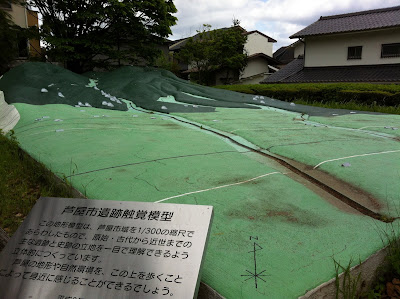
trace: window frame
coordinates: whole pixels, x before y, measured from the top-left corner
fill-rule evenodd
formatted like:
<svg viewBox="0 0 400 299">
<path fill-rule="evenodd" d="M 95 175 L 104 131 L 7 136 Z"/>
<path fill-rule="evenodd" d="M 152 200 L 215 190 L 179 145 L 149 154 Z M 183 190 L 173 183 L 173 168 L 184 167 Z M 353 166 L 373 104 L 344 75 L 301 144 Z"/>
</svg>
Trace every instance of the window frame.
<svg viewBox="0 0 400 299">
<path fill-rule="evenodd" d="M 362 59 L 362 52 L 363 46 L 350 46 L 348 47 L 347 56 L 347 60 L 358 60 Z M 353 50 L 354 50 L 354 55 L 349 55 L 351 54 L 350 51 Z M 360 54 L 361 55 L 356 55 L 359 48 Z"/>
<path fill-rule="evenodd" d="M 382 44 L 381 47 L 381 58 L 395 58 L 400 57 L 400 43 L 391 43 L 389 44 Z M 384 46 L 397 46 L 399 49 L 399 53 L 397 54 L 384 54 Z"/>
</svg>

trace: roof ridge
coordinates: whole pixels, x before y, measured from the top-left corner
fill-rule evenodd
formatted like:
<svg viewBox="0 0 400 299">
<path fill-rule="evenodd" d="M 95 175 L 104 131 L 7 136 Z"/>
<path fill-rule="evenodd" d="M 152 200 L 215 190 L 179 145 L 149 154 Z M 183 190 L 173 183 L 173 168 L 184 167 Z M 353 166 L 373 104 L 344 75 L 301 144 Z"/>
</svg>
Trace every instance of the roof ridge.
<svg viewBox="0 0 400 299">
<path fill-rule="evenodd" d="M 342 18 L 354 16 L 370 14 L 374 13 L 378 13 L 382 12 L 391 11 L 400 10 L 400 6 L 393 6 L 395 7 L 390 7 L 377 9 L 362 11 L 350 13 L 341 14 L 328 16 L 321 16 L 319 20 L 324 20 Z"/>
<path fill-rule="evenodd" d="M 274 42 L 272 43 L 278 42 L 275 39 L 262 32 L 258 30 L 252 30 L 250 31 L 244 31 L 243 34 L 245 35 L 249 35 L 253 33 L 257 33 L 260 34 L 265 37 L 269 39 L 269 42 Z"/>
</svg>

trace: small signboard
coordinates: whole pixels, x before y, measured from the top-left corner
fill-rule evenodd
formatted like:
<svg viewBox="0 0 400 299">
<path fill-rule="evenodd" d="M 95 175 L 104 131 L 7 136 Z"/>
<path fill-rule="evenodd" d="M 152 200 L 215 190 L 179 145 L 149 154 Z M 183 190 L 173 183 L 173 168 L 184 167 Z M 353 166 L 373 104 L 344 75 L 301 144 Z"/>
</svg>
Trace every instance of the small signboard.
<svg viewBox="0 0 400 299">
<path fill-rule="evenodd" d="M 81 199 L 51 198 L 40 198 L 28 216 L 0 254 L 0 299 L 20 298 L 88 299 L 111 298 L 192 298 L 196 295 L 200 279 L 199 275 L 208 237 L 213 211 L 211 206 L 112 201 Z"/>
</svg>

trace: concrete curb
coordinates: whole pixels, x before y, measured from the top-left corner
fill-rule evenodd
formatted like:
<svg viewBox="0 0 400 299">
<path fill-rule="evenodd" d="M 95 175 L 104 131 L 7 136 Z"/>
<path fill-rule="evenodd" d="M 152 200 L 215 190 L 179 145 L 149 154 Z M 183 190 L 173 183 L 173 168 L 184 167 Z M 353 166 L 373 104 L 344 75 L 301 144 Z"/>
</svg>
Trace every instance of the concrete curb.
<svg viewBox="0 0 400 299">
<path fill-rule="evenodd" d="M 208 285 L 202 282 L 201 281 L 198 294 L 197 299 L 224 299 L 226 298 L 221 295 L 215 290 Z"/>
<path fill-rule="evenodd" d="M 360 293 L 369 289 L 370 289 L 376 278 L 377 274 L 377 269 L 381 266 L 385 265 L 385 258 L 389 250 L 387 246 L 369 257 L 362 263 L 351 268 L 350 272 L 353 277 L 357 277 L 360 273 L 360 282 L 358 286 L 358 293 Z M 309 291 L 304 295 L 297 299 L 321 299 L 336 298 L 336 279 L 334 278 Z M 343 281 L 344 275 L 342 272 L 339 276 L 339 285 L 341 285 Z M 339 298 L 343 298 L 343 296 L 339 295 Z"/>
</svg>

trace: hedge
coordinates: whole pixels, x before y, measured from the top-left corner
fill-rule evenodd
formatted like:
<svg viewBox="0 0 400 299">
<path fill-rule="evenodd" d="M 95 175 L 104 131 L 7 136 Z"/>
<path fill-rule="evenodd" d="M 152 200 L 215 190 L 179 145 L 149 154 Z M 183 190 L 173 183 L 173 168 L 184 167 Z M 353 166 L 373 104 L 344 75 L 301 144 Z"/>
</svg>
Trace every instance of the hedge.
<svg viewBox="0 0 400 299">
<path fill-rule="evenodd" d="M 400 104 L 400 85 L 391 84 L 385 85 L 359 83 L 343 83 L 325 84 L 305 83 L 303 84 L 268 84 L 246 85 L 233 85 L 215 86 L 219 88 L 251 94 L 262 95 L 285 101 L 293 101 L 300 100 L 308 102 L 319 102 L 323 103 L 334 102 L 352 102 L 369 105 L 396 106 Z"/>
</svg>

